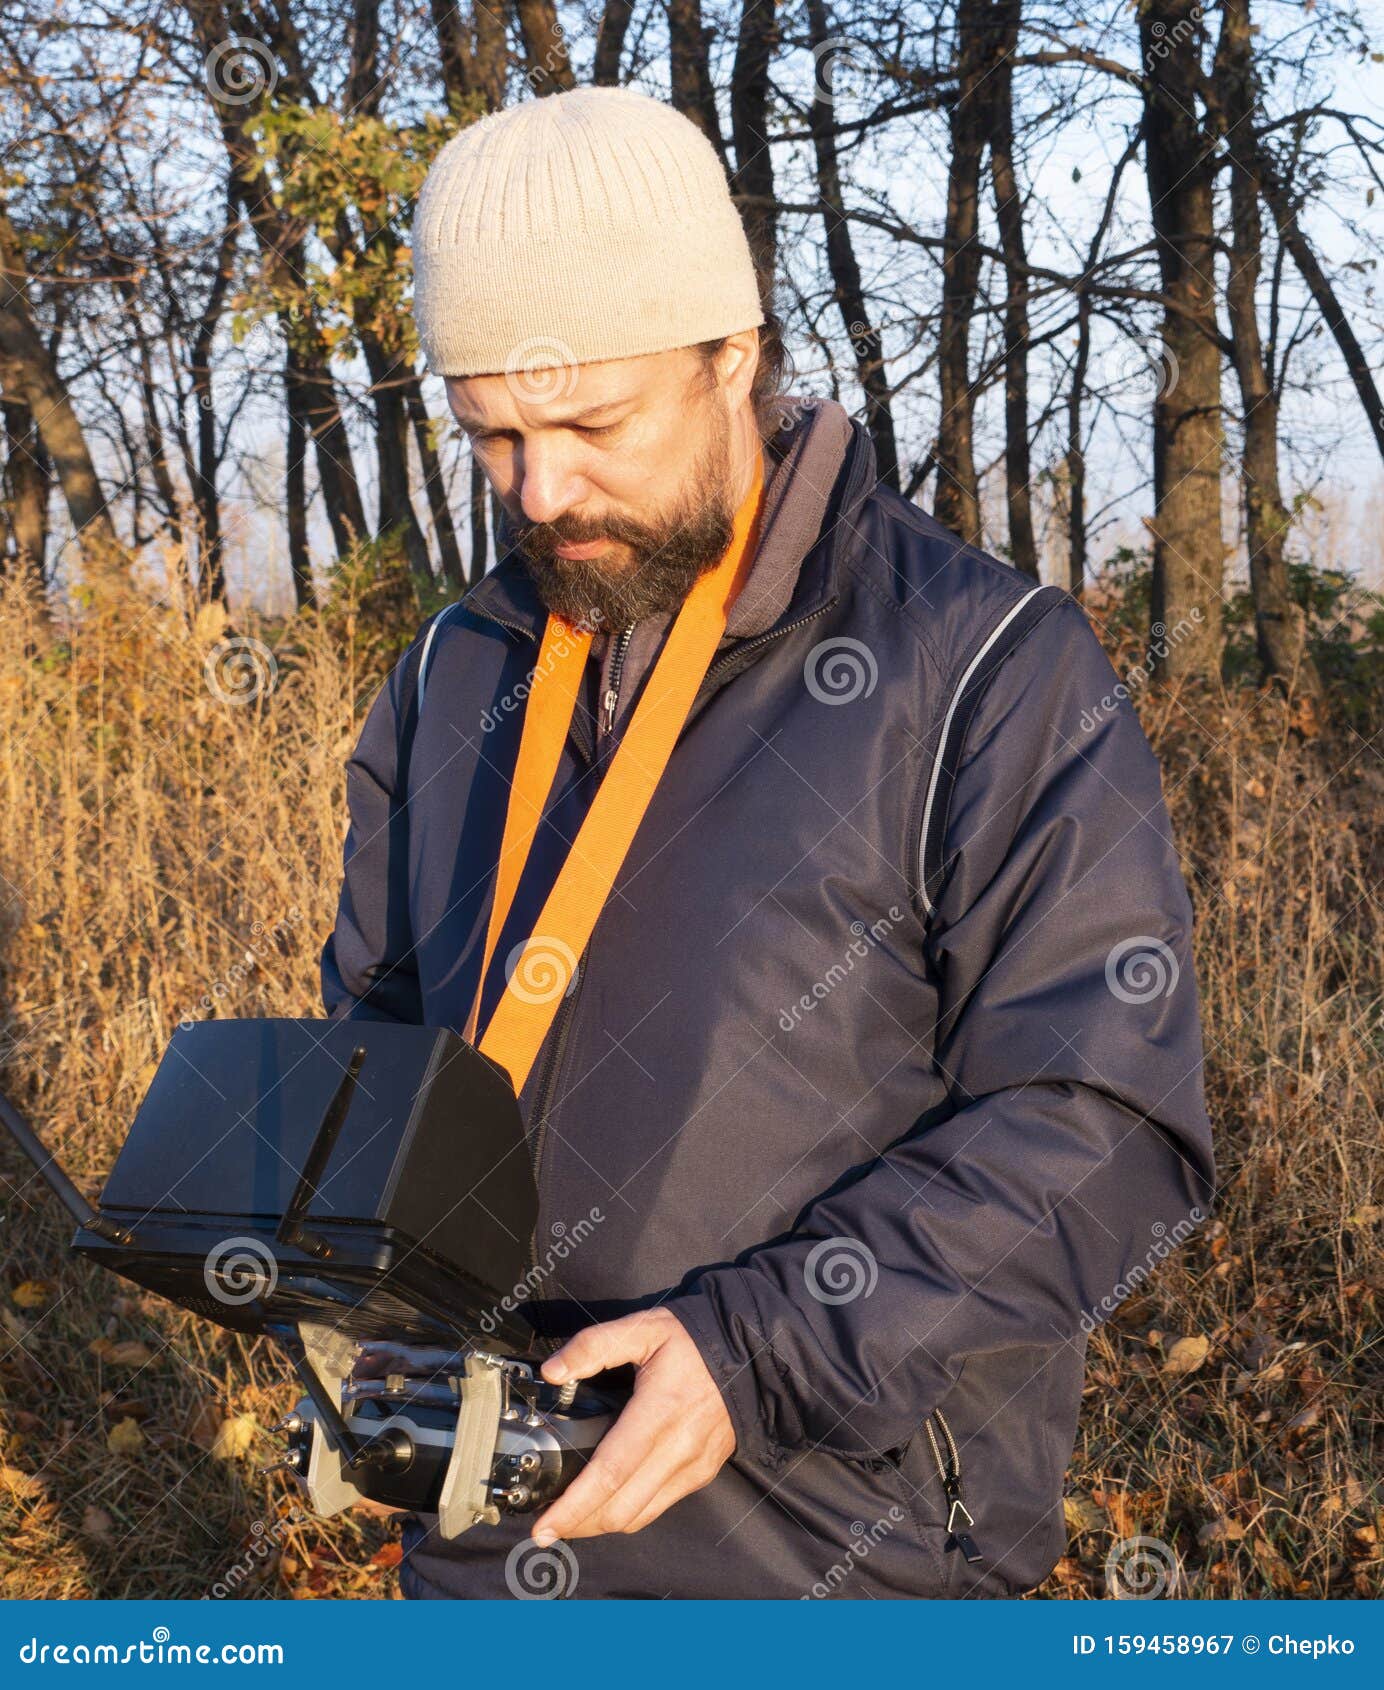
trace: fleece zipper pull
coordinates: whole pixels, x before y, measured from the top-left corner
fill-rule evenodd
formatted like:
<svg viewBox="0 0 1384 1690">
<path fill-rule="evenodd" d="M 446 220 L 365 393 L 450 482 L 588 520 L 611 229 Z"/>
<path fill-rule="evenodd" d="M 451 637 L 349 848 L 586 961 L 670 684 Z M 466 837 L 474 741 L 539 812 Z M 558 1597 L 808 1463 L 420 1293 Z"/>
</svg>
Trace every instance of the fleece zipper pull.
<svg viewBox="0 0 1384 1690">
<path fill-rule="evenodd" d="M 627 624 L 623 630 L 613 658 L 610 684 L 603 697 L 603 730 L 608 736 L 613 730 L 621 676 L 626 654 L 634 631 L 634 624 Z"/>
<path fill-rule="evenodd" d="M 924 1423 L 948 1505 L 946 1528 L 952 1545 L 958 1548 L 967 1564 L 976 1565 L 984 1559 L 982 1553 L 967 1529 L 976 1524 L 962 1497 L 960 1454 L 946 1420 L 938 1409 Z M 940 1428 L 947 1447 L 947 1458 L 944 1462 L 932 1421 Z"/>
</svg>

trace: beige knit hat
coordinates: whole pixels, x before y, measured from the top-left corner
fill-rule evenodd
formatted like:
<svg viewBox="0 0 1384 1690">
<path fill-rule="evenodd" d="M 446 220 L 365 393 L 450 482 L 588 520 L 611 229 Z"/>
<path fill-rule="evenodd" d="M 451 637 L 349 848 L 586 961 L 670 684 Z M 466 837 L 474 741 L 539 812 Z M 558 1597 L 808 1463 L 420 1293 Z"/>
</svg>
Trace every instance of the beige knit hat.
<svg viewBox="0 0 1384 1690">
<path fill-rule="evenodd" d="M 425 178 L 414 221 L 415 314 L 426 361 L 435 374 L 460 376 L 528 370 L 637 356 L 690 345 L 760 325 L 764 319 L 748 242 L 714 147 L 689 119 L 659 100 L 625 88 L 583 87 L 492 113 L 466 128 L 445 146 Z"/>
</svg>

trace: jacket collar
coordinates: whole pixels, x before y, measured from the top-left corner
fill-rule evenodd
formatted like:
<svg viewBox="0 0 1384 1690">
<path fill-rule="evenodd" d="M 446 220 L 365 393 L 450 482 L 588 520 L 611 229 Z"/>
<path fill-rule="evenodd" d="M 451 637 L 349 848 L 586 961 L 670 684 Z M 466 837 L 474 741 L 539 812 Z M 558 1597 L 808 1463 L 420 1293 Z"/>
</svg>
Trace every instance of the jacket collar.
<svg viewBox="0 0 1384 1690">
<path fill-rule="evenodd" d="M 856 514 L 876 484 L 876 458 L 869 434 L 858 420 L 851 418 L 851 437 L 825 512 L 822 537 L 805 555 L 790 601 L 770 630 L 756 638 L 765 639 L 826 605 L 838 593 L 839 558 L 853 538 Z M 541 637 L 548 616 L 520 554 L 507 546 L 495 568 L 461 598 L 465 607 L 535 641 Z M 505 526 L 502 519 L 499 539 L 503 542 Z"/>
</svg>

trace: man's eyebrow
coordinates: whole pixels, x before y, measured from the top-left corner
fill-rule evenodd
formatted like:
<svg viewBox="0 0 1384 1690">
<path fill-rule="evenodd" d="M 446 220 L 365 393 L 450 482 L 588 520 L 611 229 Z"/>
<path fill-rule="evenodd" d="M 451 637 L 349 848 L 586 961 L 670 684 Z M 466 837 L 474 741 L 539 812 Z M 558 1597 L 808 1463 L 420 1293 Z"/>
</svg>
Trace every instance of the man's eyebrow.
<svg viewBox="0 0 1384 1690">
<path fill-rule="evenodd" d="M 563 416 L 550 419 L 547 426 L 561 427 L 584 422 L 603 413 L 612 411 L 629 402 L 623 399 L 611 399 L 604 401 L 599 401 Z M 456 414 L 456 420 L 463 429 L 469 432 L 484 432 L 486 428 L 484 420 L 461 414 Z"/>
</svg>

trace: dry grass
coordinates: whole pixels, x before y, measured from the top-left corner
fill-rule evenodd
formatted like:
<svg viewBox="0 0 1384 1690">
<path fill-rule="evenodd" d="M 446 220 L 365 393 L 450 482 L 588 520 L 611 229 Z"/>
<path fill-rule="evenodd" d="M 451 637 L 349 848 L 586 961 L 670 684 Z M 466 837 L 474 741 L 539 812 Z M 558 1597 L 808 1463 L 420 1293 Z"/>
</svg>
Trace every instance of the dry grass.
<svg viewBox="0 0 1384 1690">
<path fill-rule="evenodd" d="M 1352 729 L 1305 737 L 1270 696 L 1236 693 L 1144 701 L 1195 893 L 1210 1086 L 1223 1181 L 1218 1217 L 1093 1339 L 1087 1404 L 1071 1481 L 1072 1544 L 1043 1595 L 1099 1596 L 1111 1544 L 1142 1533 L 1172 1545 L 1185 1595 L 1378 1595 L 1384 1513 L 1378 1484 L 1381 1177 L 1380 1063 L 1384 922 L 1377 896 L 1384 775 L 1378 750 Z M 417 614 L 380 589 L 354 589 L 334 609 L 273 628 L 238 627 L 273 648 L 278 684 L 255 701 L 224 702 L 208 684 L 206 663 L 227 631 L 189 606 L 155 606 L 115 583 L 98 590 L 73 629 L 53 631 L 12 588 L 0 596 L 0 1082 L 94 1194 L 171 1030 L 189 1014 L 269 1015 L 318 1013 L 317 954 L 334 912 L 344 818 L 343 765 L 369 699 Z M 0 1344 L 0 1592 L 7 1596 L 284 1595 L 390 1595 L 398 1543 L 375 1521 L 292 1521 L 293 1491 L 254 1472 L 275 1450 L 262 1432 L 297 1394 L 271 1345 L 247 1342 L 67 1258 L 68 1225 L 13 1152 L 3 1151 L 5 1253 Z M 1209 1340 L 1195 1372 L 1171 1374 L 1166 1351 L 1182 1335 Z"/>
</svg>

